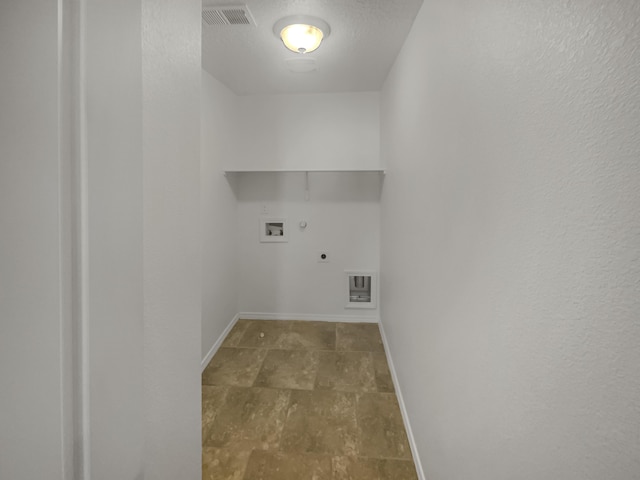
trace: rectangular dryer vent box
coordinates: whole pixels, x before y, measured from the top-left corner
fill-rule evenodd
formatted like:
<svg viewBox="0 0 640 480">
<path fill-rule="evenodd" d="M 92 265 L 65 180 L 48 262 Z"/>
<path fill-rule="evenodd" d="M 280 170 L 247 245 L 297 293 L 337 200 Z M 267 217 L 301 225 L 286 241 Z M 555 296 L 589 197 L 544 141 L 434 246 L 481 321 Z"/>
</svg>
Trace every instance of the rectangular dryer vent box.
<svg viewBox="0 0 640 480">
<path fill-rule="evenodd" d="M 373 309 L 377 308 L 377 277 L 376 272 L 370 271 L 346 271 L 346 285 L 347 303 L 345 308 L 352 308 Z"/>
<path fill-rule="evenodd" d="M 259 222 L 259 234 L 260 242 L 264 243 L 281 242 L 288 242 L 288 227 L 286 219 L 282 218 L 274 218 L 260 217 Z"/>
</svg>

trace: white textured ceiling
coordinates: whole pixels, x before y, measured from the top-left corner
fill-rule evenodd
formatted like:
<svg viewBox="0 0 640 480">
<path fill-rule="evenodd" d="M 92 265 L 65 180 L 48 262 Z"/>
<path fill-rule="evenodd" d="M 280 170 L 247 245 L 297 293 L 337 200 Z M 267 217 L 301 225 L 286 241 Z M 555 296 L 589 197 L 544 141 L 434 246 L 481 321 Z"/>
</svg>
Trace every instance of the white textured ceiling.
<svg viewBox="0 0 640 480">
<path fill-rule="evenodd" d="M 379 91 L 421 5 L 423 0 L 254 0 L 236 1 L 204 0 L 204 6 L 248 5 L 258 26 L 237 25 L 209 26 L 203 23 L 202 67 L 237 94 L 338 92 L 353 91 Z M 331 26 L 331 33 L 318 50 L 306 55 L 316 61 L 317 71 L 306 73 L 291 73 L 284 60 L 301 56 L 287 50 L 273 32 L 273 24 L 282 17 L 299 14 L 312 15 L 324 19 Z"/>
</svg>

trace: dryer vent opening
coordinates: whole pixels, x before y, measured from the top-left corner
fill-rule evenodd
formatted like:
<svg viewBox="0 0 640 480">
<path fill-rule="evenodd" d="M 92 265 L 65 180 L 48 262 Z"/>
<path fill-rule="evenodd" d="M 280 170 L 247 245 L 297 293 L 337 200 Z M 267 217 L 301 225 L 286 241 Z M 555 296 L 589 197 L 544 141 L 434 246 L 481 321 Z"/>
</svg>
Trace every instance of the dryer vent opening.
<svg viewBox="0 0 640 480">
<path fill-rule="evenodd" d="M 347 276 L 347 296 L 348 296 L 346 308 L 376 308 L 376 298 L 377 294 L 376 279 L 376 274 L 373 272 L 346 272 Z"/>
</svg>

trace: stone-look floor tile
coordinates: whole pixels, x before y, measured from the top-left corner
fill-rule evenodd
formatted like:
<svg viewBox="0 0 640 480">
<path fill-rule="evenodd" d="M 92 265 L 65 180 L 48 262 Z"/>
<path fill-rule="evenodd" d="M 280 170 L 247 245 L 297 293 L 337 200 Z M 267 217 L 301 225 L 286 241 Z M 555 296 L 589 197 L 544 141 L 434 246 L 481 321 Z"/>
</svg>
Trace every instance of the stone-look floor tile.
<svg viewBox="0 0 640 480">
<path fill-rule="evenodd" d="M 304 390 L 313 390 L 318 367 L 318 354 L 321 353 L 316 351 L 294 350 L 269 350 L 262 367 L 254 384 L 257 387 L 265 387 Z"/>
<path fill-rule="evenodd" d="M 378 392 L 394 392 L 394 387 L 393 382 L 388 365 L 385 353 L 372 352 L 375 375 L 375 380 Z"/>
<path fill-rule="evenodd" d="M 372 356 L 370 352 L 338 352 L 324 351 L 320 352 L 320 359 L 315 388 L 319 390 L 329 390 L 359 392 L 372 392 L 376 391 L 376 386 L 373 361 Z"/>
<path fill-rule="evenodd" d="M 216 386 L 202 385 L 202 436 L 203 442 L 207 439 L 210 434 L 212 425 L 218 412 L 224 403 L 227 391 L 227 387 L 223 386 Z"/>
<path fill-rule="evenodd" d="M 250 456 L 245 475 L 245 480 L 332 480 L 332 470 L 331 457 L 324 455 L 285 453 L 254 450 Z"/>
<path fill-rule="evenodd" d="M 332 458 L 333 476 L 333 480 L 379 480 L 379 460 L 375 459 L 344 456 Z"/>
<path fill-rule="evenodd" d="M 233 347 L 237 346 L 245 332 L 251 323 L 251 320 L 239 319 L 231 330 L 226 337 L 223 343 L 222 342 L 222 347 Z"/>
<path fill-rule="evenodd" d="M 382 341 L 379 330 L 378 325 L 374 323 L 338 323 L 336 330 L 337 334 L 336 345 L 336 350 L 349 351 L 372 351 L 383 352 L 384 350 Z"/>
<path fill-rule="evenodd" d="M 208 385 L 246 386 L 247 387 L 251 386 L 257 376 L 267 352 L 267 350 L 243 348 L 220 348 L 202 374 L 202 383 Z"/>
<path fill-rule="evenodd" d="M 377 324 L 340 324 L 321 322 L 239 320 L 228 335 L 220 349 L 203 374 L 202 404 L 203 426 L 203 480 L 285 480 L 289 479 L 342 480 L 417 480 L 397 400 L 393 391 L 393 386 Z M 371 375 L 377 392 L 366 393 L 371 387 Z M 302 390 L 313 386 L 318 390 Z"/>
<path fill-rule="evenodd" d="M 412 459 L 402 418 L 395 394 L 381 393 L 364 393 L 357 396 L 357 419 L 359 431 L 359 454 L 368 457 L 381 458 Z"/>
<path fill-rule="evenodd" d="M 282 338 L 287 334 L 290 329 L 290 322 L 286 321 L 253 321 L 249 324 L 237 345 L 239 347 L 268 348 L 278 348 L 282 342 Z"/>
<path fill-rule="evenodd" d="M 274 449 L 278 447 L 289 403 L 290 391 L 260 388 L 251 388 L 229 387 L 224 404 L 215 419 L 209 436 L 205 445 L 219 448 L 248 449 L 252 448 L 267 449 Z"/>
<path fill-rule="evenodd" d="M 379 468 L 380 474 L 380 480 L 418 480 L 416 470 L 413 461 L 397 460 L 380 460 L 380 464 Z"/>
<path fill-rule="evenodd" d="M 281 450 L 287 452 L 311 453 L 339 455 L 355 455 L 357 447 L 357 427 L 355 413 L 355 394 L 342 392 L 324 391 L 292 391 L 285 427 L 282 435 Z"/>
<path fill-rule="evenodd" d="M 289 326 L 289 330 L 279 339 L 278 348 L 285 349 L 324 350 L 335 350 L 336 338 L 336 328 L 335 323 L 326 322 L 292 321 Z"/>
<path fill-rule="evenodd" d="M 243 480 L 244 474 L 251 450 L 237 450 L 221 449 L 209 447 L 204 447 L 202 451 L 202 480 Z"/>
</svg>

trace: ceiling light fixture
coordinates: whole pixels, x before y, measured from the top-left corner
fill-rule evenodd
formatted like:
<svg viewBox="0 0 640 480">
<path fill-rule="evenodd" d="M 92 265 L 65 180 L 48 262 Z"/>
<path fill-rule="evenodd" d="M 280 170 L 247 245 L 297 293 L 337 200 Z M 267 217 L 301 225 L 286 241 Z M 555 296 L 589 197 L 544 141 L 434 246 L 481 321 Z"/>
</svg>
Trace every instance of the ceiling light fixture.
<svg viewBox="0 0 640 480">
<path fill-rule="evenodd" d="M 288 49 L 297 53 L 308 53 L 317 49 L 320 45 L 323 39 L 328 37 L 330 33 L 330 27 L 326 22 L 316 17 L 301 15 L 282 18 L 274 26 L 274 34 L 280 38 Z"/>
</svg>

